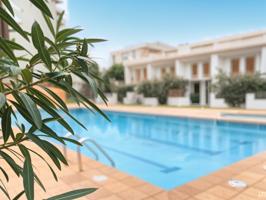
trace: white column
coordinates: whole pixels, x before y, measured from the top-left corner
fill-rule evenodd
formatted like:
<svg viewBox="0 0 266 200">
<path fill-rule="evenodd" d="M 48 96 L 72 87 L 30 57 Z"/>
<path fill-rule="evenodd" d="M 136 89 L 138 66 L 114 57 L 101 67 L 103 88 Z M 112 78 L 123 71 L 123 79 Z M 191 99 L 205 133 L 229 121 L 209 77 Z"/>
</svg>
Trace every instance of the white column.
<svg viewBox="0 0 266 200">
<path fill-rule="evenodd" d="M 211 54 L 211 61 L 210 66 L 211 70 L 210 68 L 211 79 L 214 80 L 216 77 L 219 71 L 220 66 L 219 65 L 219 56 L 217 54 L 213 54 L 212 56 Z"/>
<path fill-rule="evenodd" d="M 178 60 L 176 60 L 175 63 L 175 75 L 181 77 L 179 76 L 184 76 L 183 72 L 182 74 L 181 66 L 181 62 Z"/>
<path fill-rule="evenodd" d="M 204 76 L 203 63 L 199 63 L 197 64 L 198 70 L 198 77 L 199 79 L 203 79 Z"/>
<path fill-rule="evenodd" d="M 161 68 L 159 67 L 155 68 L 153 68 L 154 72 L 154 74 L 153 78 L 160 79 L 162 78 L 161 73 Z"/>
<path fill-rule="evenodd" d="M 200 104 L 201 106 L 205 106 L 206 104 L 206 85 L 205 81 L 201 81 L 200 84 Z"/>
<path fill-rule="evenodd" d="M 152 80 L 154 77 L 154 70 L 151 64 L 148 64 L 147 67 L 147 78 L 148 80 Z"/>
<path fill-rule="evenodd" d="M 260 72 L 260 63 L 261 59 L 260 61 L 260 56 L 258 53 L 255 58 L 255 72 Z"/>
<path fill-rule="evenodd" d="M 130 73 L 132 73 L 130 69 L 128 68 L 130 67 L 125 66 L 125 72 L 124 70 L 125 80 L 126 85 L 127 84 L 131 84 L 131 78 L 132 74 Z"/>
<path fill-rule="evenodd" d="M 246 73 L 246 69 L 245 68 L 246 66 L 245 61 L 245 57 L 241 57 L 240 59 L 239 70 L 240 74 L 242 74 L 242 75 Z"/>
<path fill-rule="evenodd" d="M 266 73 L 266 47 L 262 47 L 261 52 L 261 56 L 260 69 L 260 73 Z"/>
</svg>

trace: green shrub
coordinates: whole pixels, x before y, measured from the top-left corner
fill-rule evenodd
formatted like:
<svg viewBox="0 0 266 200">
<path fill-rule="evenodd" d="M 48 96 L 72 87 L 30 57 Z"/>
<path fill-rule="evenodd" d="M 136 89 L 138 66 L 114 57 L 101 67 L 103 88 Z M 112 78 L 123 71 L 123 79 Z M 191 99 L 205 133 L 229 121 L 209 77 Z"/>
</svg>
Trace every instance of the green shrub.
<svg viewBox="0 0 266 200">
<path fill-rule="evenodd" d="M 115 89 L 115 93 L 116 91 L 118 96 L 118 101 L 122 103 L 123 103 L 123 98 L 126 97 L 126 93 L 129 92 L 130 92 L 134 91 L 134 87 L 136 86 L 133 85 L 122 85 L 124 86 L 120 86 Z"/>
<path fill-rule="evenodd" d="M 172 90 L 180 90 L 184 93 L 186 89 L 187 81 L 181 78 L 173 76 L 165 76 L 162 81 L 159 82 L 159 88 L 158 86 L 159 92 L 159 94 L 158 99 L 160 104 L 166 104 L 167 100 L 167 98 L 169 95 L 169 91 Z"/>
<path fill-rule="evenodd" d="M 160 81 L 145 81 L 141 83 L 138 87 L 138 93 L 142 93 L 144 96 L 145 97 L 157 97 L 159 101 L 160 104 L 165 104 L 167 100 L 168 95 L 170 90 L 175 89 L 181 90 L 185 92 L 186 88 L 187 82 L 181 78 L 176 77 L 172 76 L 166 76 Z"/>
<path fill-rule="evenodd" d="M 262 78 L 259 74 L 253 75 L 242 75 L 235 77 L 230 77 L 226 75 L 222 72 L 220 72 L 220 73 L 217 77 L 217 82 L 213 84 L 212 89 L 216 92 L 218 97 L 224 98 L 226 103 L 231 106 L 235 107 L 239 107 L 244 104 L 245 104 L 245 99 L 246 93 L 255 93 L 262 92 L 266 91 L 266 79 Z"/>
<path fill-rule="evenodd" d="M 106 79 L 113 79 L 117 81 L 124 81 L 124 66 L 121 64 L 115 64 L 113 65 L 106 71 L 104 75 Z"/>
<path fill-rule="evenodd" d="M 142 95 L 145 97 L 157 97 L 159 96 L 160 88 L 160 82 L 156 81 L 145 81 L 143 82 L 139 85 L 137 89 L 138 93 L 144 94 Z"/>
</svg>

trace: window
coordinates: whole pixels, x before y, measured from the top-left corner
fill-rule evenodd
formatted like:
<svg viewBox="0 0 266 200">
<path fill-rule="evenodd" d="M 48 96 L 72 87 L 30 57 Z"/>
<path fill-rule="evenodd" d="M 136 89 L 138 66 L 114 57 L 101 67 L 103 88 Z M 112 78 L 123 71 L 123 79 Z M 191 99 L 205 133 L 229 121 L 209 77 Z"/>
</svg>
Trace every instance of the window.
<svg viewBox="0 0 266 200">
<path fill-rule="evenodd" d="M 246 60 L 246 73 L 249 74 L 254 74 L 255 70 L 255 58 L 253 57 L 247 57 Z"/>
<path fill-rule="evenodd" d="M 210 73 L 210 67 L 209 63 L 204 63 L 203 65 L 203 69 L 204 77 L 209 77 Z"/>
<path fill-rule="evenodd" d="M 193 64 L 192 67 L 192 75 L 193 77 L 197 77 L 198 75 L 198 68 L 197 64 Z"/>
<path fill-rule="evenodd" d="M 233 59 L 231 62 L 231 75 L 233 76 L 237 76 L 239 73 L 239 59 Z"/>
</svg>

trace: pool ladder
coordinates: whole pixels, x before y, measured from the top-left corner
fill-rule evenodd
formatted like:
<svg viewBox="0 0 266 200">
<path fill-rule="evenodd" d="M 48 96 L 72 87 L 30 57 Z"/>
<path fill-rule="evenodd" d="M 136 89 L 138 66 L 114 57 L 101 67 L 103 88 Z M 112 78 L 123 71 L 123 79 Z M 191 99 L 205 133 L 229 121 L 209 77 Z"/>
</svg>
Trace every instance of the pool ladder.
<svg viewBox="0 0 266 200">
<path fill-rule="evenodd" d="M 81 137 L 74 135 L 70 134 L 72 133 L 67 133 L 64 137 L 68 138 L 73 137 L 78 140 L 78 142 L 82 144 L 88 150 L 94 155 L 96 160 L 99 160 L 99 156 L 97 152 L 92 148 L 88 145 L 85 143 L 89 142 L 95 146 L 105 157 L 110 163 L 112 167 L 115 167 L 115 163 L 111 157 L 108 154 L 97 142 L 90 138 L 86 137 Z M 82 163 L 81 150 L 80 146 L 77 145 L 77 153 L 78 161 L 79 171 L 83 171 Z M 65 158 L 67 159 L 67 149 L 65 144 L 63 147 L 63 149 Z"/>
</svg>

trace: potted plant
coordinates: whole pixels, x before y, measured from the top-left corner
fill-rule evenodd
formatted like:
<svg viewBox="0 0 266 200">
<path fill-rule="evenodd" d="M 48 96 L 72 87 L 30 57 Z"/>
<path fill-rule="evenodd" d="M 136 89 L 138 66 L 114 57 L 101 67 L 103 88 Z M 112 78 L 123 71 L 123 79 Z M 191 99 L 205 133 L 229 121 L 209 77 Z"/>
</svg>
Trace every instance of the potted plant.
<svg viewBox="0 0 266 200">
<path fill-rule="evenodd" d="M 152 106 L 157 106 L 159 103 L 158 98 L 160 89 L 160 83 L 157 81 L 144 81 L 139 85 L 137 91 L 139 92 L 137 93 L 143 94 L 143 102 L 141 102 L 145 105 Z"/>
</svg>

